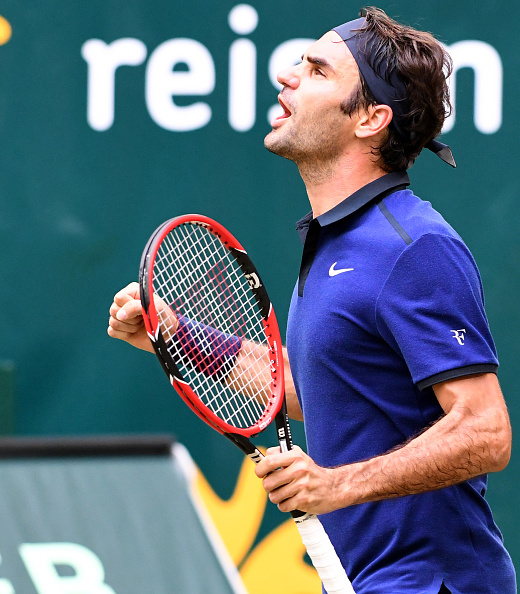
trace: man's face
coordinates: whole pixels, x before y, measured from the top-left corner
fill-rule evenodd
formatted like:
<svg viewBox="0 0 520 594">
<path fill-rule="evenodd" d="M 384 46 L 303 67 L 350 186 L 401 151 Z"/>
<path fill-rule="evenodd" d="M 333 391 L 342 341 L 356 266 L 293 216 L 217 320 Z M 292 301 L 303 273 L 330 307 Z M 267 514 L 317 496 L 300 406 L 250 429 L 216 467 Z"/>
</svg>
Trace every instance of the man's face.
<svg viewBox="0 0 520 594">
<path fill-rule="evenodd" d="M 336 32 L 330 31 L 311 46 L 304 55 L 301 63 L 279 73 L 278 80 L 284 86 L 278 98 L 285 112 L 271 122 L 273 130 L 265 137 L 264 145 L 272 152 L 296 162 L 306 159 L 333 159 L 343 152 L 353 137 L 354 120 L 346 116 L 341 109 L 341 103 L 357 89 L 359 82 L 359 72 L 355 61 L 347 47 Z"/>
</svg>

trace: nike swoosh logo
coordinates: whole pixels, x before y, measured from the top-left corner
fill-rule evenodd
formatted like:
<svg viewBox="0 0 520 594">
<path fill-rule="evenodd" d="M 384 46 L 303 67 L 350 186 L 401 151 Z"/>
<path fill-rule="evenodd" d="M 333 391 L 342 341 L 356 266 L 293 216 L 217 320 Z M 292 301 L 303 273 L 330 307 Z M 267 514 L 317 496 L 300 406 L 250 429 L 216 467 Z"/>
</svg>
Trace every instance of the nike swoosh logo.
<svg viewBox="0 0 520 594">
<path fill-rule="evenodd" d="M 334 269 L 337 264 L 337 262 L 336 262 L 331 265 L 331 266 L 329 270 L 329 276 L 332 277 L 345 272 L 352 271 L 355 269 L 353 268 Z"/>
</svg>

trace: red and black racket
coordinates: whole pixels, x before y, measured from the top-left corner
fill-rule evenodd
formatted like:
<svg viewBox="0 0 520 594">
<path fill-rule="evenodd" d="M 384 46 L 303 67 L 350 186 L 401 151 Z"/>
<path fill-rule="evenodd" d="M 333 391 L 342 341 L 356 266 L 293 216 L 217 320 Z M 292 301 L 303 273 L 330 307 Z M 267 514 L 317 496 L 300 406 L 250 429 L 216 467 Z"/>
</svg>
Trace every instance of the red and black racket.
<svg viewBox="0 0 520 594">
<path fill-rule="evenodd" d="M 284 368 L 281 338 L 272 305 L 258 273 L 243 247 L 224 227 L 209 218 L 199 215 L 185 215 L 167 221 L 156 230 L 147 243 L 141 260 L 139 280 L 144 322 L 157 356 L 172 385 L 191 410 L 207 424 L 230 440 L 256 463 L 263 455 L 250 440 L 274 420 L 281 450 L 286 451 L 293 447 L 285 402 Z M 317 516 L 293 510 L 292 515 L 311 559 L 328 594 L 353 594 L 354 590 L 329 539 Z"/>
</svg>

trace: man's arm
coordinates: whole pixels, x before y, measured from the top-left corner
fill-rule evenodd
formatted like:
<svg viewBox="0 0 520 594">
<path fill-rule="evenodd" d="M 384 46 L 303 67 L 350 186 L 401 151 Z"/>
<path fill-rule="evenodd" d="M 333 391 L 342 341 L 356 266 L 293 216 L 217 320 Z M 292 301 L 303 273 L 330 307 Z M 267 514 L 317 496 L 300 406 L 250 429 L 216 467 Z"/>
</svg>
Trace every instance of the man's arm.
<svg viewBox="0 0 520 594">
<path fill-rule="evenodd" d="M 142 313 L 138 283 L 133 282 L 116 294 L 110 310 L 108 333 L 111 337 L 120 339 L 136 347 L 151 352 L 155 352 L 146 331 L 142 317 Z M 287 349 L 283 348 L 285 384 L 288 413 L 294 419 L 303 420 L 302 413 L 298 402 L 287 355 Z M 234 367 L 237 372 L 244 368 L 250 368 L 258 357 L 256 350 L 260 347 L 254 343 L 249 344 L 245 340 Z M 268 385 L 271 377 L 258 377 L 262 385 Z M 235 375 L 232 370 L 228 377 L 228 382 L 231 386 Z M 176 324 L 167 323 L 166 327 L 176 327 Z M 156 304 L 157 310 L 162 308 Z"/>
<path fill-rule="evenodd" d="M 421 493 L 453 485 L 482 474 L 501 470 L 508 464 L 511 451 L 511 428 L 505 403 L 495 374 L 482 374 L 447 381 L 433 387 L 445 414 L 437 422 L 419 435 L 401 446 L 385 454 L 368 460 L 331 469 L 319 467 L 299 448 L 281 455 L 275 448 L 268 451 L 268 456 L 254 468 L 271 499 L 284 512 L 294 509 L 316 513 L 325 513 L 355 504 Z"/>
<path fill-rule="evenodd" d="M 304 420 L 303 414 L 297 395 L 290 367 L 288 355 L 286 346 L 283 349 L 285 384 L 286 397 L 287 411 L 290 418 L 295 420 L 302 421 Z"/>
<path fill-rule="evenodd" d="M 237 357 L 234 367 L 229 374 L 227 378 L 228 385 L 233 386 L 235 378 L 239 378 L 244 370 L 255 369 L 256 361 L 259 361 L 258 349 L 267 349 L 267 347 L 259 345 L 253 342 L 243 341 L 241 349 Z M 302 421 L 303 417 L 301 409 L 298 401 L 287 354 L 287 350 L 284 346 L 283 351 L 284 374 L 287 410 L 289 416 L 293 419 Z M 259 368 L 252 376 L 256 378 L 256 382 L 251 382 L 251 395 L 253 396 L 259 392 L 263 387 L 268 386 L 271 380 L 270 372 L 265 365 L 261 365 L 261 369 Z M 244 382 L 237 381 L 237 389 L 243 389 L 242 384 Z"/>
</svg>

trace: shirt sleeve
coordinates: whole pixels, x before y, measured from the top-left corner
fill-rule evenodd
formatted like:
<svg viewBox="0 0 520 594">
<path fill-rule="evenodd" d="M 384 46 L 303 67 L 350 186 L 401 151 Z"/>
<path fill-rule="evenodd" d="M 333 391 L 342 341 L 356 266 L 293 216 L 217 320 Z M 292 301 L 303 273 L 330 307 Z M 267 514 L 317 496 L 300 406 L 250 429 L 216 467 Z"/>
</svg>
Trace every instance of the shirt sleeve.
<svg viewBox="0 0 520 594">
<path fill-rule="evenodd" d="M 376 306 L 376 321 L 380 334 L 395 351 L 402 355 L 407 365 L 414 383 L 422 390 L 439 382 L 476 373 L 496 372 L 498 365 L 496 351 L 485 312 L 482 284 L 474 259 L 462 240 L 454 237 L 437 234 L 426 234 L 412 242 L 398 258 L 379 295 Z"/>
</svg>

